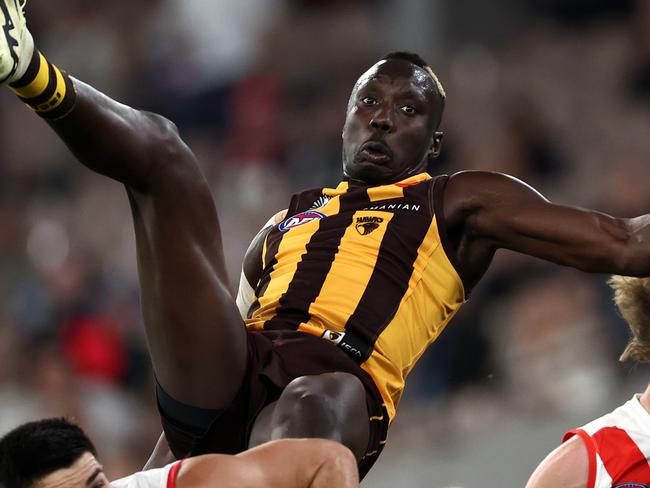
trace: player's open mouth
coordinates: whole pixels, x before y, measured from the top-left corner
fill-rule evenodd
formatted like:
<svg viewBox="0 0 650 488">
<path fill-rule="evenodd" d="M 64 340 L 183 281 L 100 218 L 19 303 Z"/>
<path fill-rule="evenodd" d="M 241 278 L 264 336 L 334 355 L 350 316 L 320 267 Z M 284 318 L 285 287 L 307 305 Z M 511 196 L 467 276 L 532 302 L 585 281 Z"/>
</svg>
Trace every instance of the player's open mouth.
<svg viewBox="0 0 650 488">
<path fill-rule="evenodd" d="M 357 155 L 357 159 L 365 160 L 372 163 L 381 163 L 386 162 L 392 159 L 392 153 L 389 147 L 384 143 L 380 141 L 366 141 L 361 147 Z"/>
</svg>

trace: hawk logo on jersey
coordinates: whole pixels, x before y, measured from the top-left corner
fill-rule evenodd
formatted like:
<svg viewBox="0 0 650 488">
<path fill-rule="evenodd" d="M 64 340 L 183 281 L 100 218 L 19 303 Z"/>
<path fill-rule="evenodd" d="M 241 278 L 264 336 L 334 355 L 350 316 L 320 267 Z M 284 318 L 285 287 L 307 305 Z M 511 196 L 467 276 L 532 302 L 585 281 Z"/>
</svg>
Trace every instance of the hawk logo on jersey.
<svg viewBox="0 0 650 488">
<path fill-rule="evenodd" d="M 286 219 L 280 223 L 278 228 L 281 232 L 285 232 L 291 229 L 291 228 L 306 224 L 315 220 L 319 220 L 327 216 L 322 213 L 315 211 L 307 211 L 295 215 Z"/>
<path fill-rule="evenodd" d="M 378 228 L 380 224 L 385 220 L 381 217 L 365 216 L 363 217 L 358 217 L 357 222 L 355 227 L 358 233 L 363 236 L 367 235 L 371 233 Z"/>
<path fill-rule="evenodd" d="M 324 195 L 322 195 L 312 204 L 311 209 L 314 209 L 322 207 L 326 205 L 331 199 L 331 197 Z"/>
<path fill-rule="evenodd" d="M 650 488 L 650 485 L 644 483 L 626 482 L 627 483 L 617 484 L 612 486 L 612 488 Z"/>
</svg>

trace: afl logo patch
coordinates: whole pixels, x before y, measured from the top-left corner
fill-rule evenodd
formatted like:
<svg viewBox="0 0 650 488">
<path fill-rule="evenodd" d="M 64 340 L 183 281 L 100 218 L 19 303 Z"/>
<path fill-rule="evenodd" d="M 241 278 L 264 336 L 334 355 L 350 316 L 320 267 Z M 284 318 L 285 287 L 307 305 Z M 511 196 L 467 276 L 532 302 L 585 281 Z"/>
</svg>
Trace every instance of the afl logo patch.
<svg viewBox="0 0 650 488">
<path fill-rule="evenodd" d="M 384 219 L 380 217 L 366 216 L 368 217 L 361 217 L 357 218 L 356 226 L 355 227 L 358 233 L 363 236 L 367 235 L 371 233 L 378 228 Z"/>
<path fill-rule="evenodd" d="M 322 213 L 315 211 L 306 211 L 308 212 L 303 212 L 288 218 L 281 222 L 278 227 L 281 232 L 285 232 L 292 228 L 311 222 L 315 220 L 319 220 L 327 216 Z"/>
</svg>

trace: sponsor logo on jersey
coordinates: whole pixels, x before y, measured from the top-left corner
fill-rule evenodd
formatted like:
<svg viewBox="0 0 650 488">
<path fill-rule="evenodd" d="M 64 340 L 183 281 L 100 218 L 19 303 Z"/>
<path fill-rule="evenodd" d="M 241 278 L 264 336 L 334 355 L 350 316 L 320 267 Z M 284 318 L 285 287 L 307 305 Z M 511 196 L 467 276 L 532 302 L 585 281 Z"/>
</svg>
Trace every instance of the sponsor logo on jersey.
<svg viewBox="0 0 650 488">
<path fill-rule="evenodd" d="M 371 233 L 378 228 L 380 224 L 385 220 L 381 217 L 369 216 L 364 216 L 362 217 L 358 217 L 356 223 L 355 228 L 359 234 L 363 236 L 367 235 Z"/>
<path fill-rule="evenodd" d="M 295 227 L 306 224 L 315 220 L 319 220 L 327 216 L 322 213 L 315 211 L 307 211 L 295 215 L 286 219 L 280 223 L 278 228 L 281 232 L 285 232 Z"/>
<path fill-rule="evenodd" d="M 650 488 L 650 484 L 631 482 L 627 482 L 620 484 L 612 485 L 612 488 Z"/>
<path fill-rule="evenodd" d="M 421 208 L 421 204 L 397 203 L 393 203 L 391 204 L 386 204 L 376 205 L 364 208 L 364 210 L 375 210 L 384 211 L 397 210 L 408 211 L 419 212 Z"/>
</svg>

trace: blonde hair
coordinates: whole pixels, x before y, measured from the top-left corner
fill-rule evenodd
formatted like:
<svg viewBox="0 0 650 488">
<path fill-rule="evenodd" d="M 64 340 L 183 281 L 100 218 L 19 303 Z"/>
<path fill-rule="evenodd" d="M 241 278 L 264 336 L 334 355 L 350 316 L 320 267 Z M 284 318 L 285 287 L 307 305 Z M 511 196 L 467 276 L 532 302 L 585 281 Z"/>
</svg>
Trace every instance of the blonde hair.
<svg viewBox="0 0 650 488">
<path fill-rule="evenodd" d="M 650 278 L 641 278 L 618 276 L 612 276 L 608 282 L 614 292 L 614 301 L 623 318 L 627 321 L 631 332 L 631 338 L 619 359 L 623 361 L 629 358 L 640 363 L 650 363 Z"/>
<path fill-rule="evenodd" d="M 441 98 L 443 102 L 443 104 L 446 99 L 446 93 L 444 88 L 438 77 L 435 73 L 430 66 L 426 65 L 424 69 L 429 75 L 432 79 L 437 89 L 438 93 Z"/>
</svg>

